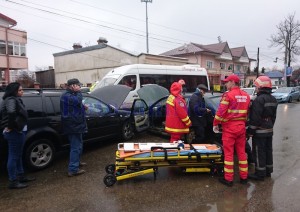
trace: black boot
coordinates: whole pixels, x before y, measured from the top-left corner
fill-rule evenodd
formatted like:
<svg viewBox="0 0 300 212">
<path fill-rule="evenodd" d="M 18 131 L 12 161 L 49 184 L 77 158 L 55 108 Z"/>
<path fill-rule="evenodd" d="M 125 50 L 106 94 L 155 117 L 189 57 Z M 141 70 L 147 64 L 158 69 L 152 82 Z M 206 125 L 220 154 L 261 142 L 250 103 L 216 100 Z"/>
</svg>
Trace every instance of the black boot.
<svg viewBox="0 0 300 212">
<path fill-rule="evenodd" d="M 249 174 L 248 176 L 248 180 L 249 179 L 260 181 L 264 181 L 264 177 L 262 176 L 260 176 L 256 174 Z"/>
<path fill-rule="evenodd" d="M 233 181 L 228 181 L 224 178 L 219 178 L 219 182 L 229 187 L 232 187 L 233 185 Z"/>
<path fill-rule="evenodd" d="M 9 186 L 8 185 L 9 189 L 20 189 L 28 187 L 28 185 L 26 184 L 21 183 L 17 180 L 12 180 L 14 181 L 10 181 Z"/>
<path fill-rule="evenodd" d="M 23 174 L 20 175 L 19 174 L 17 178 L 21 184 L 22 183 L 33 181 L 37 179 L 34 177 L 30 177 L 26 176 Z"/>
</svg>

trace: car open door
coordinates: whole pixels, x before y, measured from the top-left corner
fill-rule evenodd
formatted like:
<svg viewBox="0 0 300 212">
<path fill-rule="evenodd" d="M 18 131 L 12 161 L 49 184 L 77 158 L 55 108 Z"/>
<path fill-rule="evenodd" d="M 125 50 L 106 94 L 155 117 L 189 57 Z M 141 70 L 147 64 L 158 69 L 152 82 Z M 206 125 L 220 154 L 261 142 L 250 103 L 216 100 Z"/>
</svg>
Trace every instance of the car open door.
<svg viewBox="0 0 300 212">
<path fill-rule="evenodd" d="M 149 122 L 149 109 L 145 101 L 141 99 L 135 99 L 133 103 L 131 111 L 131 115 L 133 118 L 136 131 L 139 132 L 144 131 L 148 129 L 150 125 Z"/>
</svg>

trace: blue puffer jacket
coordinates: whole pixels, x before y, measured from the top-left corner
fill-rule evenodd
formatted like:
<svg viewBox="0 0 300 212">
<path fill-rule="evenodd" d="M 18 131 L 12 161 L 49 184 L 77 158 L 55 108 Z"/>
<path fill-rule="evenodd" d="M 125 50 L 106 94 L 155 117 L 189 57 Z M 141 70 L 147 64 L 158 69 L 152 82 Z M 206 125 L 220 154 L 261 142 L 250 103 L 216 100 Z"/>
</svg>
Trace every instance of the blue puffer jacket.
<svg viewBox="0 0 300 212">
<path fill-rule="evenodd" d="M 61 116 L 63 133 L 65 134 L 80 133 L 86 133 L 87 131 L 87 126 L 85 116 L 85 109 L 83 104 L 82 103 L 82 96 L 81 92 L 75 92 L 69 89 L 67 89 L 62 95 L 60 99 L 60 104 Z"/>
</svg>

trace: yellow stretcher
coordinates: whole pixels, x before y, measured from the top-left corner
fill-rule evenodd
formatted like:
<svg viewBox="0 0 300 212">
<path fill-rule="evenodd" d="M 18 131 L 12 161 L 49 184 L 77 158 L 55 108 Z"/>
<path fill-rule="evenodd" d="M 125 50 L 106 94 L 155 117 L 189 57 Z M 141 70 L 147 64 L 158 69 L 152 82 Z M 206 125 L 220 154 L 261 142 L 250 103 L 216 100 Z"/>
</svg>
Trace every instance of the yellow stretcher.
<svg viewBox="0 0 300 212">
<path fill-rule="evenodd" d="M 223 156 L 221 147 L 214 144 L 206 144 L 160 143 L 119 143 L 116 153 L 116 160 L 115 164 L 108 164 L 105 168 L 107 174 L 104 178 L 104 184 L 109 187 L 114 185 L 118 181 L 150 173 L 154 173 L 154 177 L 156 180 L 156 173 L 159 167 L 180 167 L 185 172 L 208 172 L 212 175 L 218 174 L 220 177 L 223 173 Z"/>
</svg>

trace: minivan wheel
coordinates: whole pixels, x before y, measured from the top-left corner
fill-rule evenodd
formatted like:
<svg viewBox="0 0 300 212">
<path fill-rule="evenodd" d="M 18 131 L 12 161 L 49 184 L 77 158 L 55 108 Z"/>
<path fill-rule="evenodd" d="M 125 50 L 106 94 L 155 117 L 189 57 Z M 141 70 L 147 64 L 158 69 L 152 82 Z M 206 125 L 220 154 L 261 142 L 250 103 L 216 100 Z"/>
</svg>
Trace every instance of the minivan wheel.
<svg viewBox="0 0 300 212">
<path fill-rule="evenodd" d="M 292 101 L 292 97 L 289 97 L 288 103 L 291 103 Z"/>
<path fill-rule="evenodd" d="M 34 141 L 26 148 L 25 157 L 26 165 L 27 165 L 29 169 L 36 170 L 40 170 L 45 168 L 49 166 L 53 160 L 55 155 L 55 150 L 54 146 L 50 140 L 46 139 L 39 139 Z"/>
<path fill-rule="evenodd" d="M 133 127 L 129 121 L 127 121 L 123 124 L 122 131 L 122 138 L 126 141 L 131 139 L 134 135 L 134 131 Z"/>
</svg>

